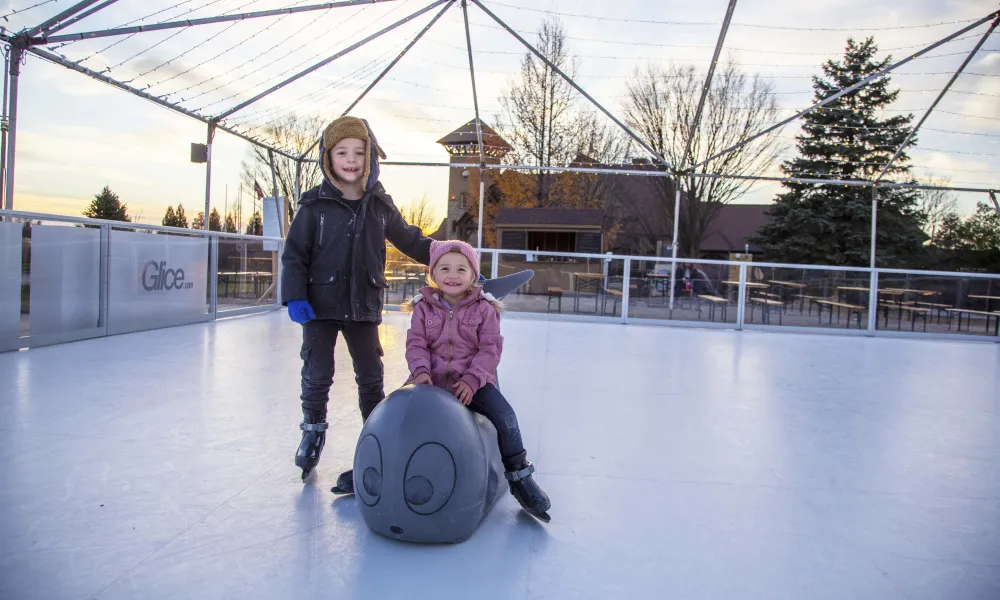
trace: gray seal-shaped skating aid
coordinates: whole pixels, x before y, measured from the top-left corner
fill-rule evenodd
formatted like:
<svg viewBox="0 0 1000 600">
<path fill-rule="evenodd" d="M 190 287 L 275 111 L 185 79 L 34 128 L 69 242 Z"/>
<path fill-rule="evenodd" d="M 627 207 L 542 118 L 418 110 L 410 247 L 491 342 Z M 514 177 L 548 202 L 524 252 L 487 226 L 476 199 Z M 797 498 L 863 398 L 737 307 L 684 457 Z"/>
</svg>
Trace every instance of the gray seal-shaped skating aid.
<svg viewBox="0 0 1000 600">
<path fill-rule="evenodd" d="M 468 539 L 507 489 L 495 428 L 486 418 L 471 411 L 448 392 L 430 385 L 407 385 L 387 396 L 370 415 L 362 430 L 356 450 L 354 464 L 354 493 L 366 524 L 374 532 L 393 539 L 419 543 L 457 543 Z"/>
</svg>

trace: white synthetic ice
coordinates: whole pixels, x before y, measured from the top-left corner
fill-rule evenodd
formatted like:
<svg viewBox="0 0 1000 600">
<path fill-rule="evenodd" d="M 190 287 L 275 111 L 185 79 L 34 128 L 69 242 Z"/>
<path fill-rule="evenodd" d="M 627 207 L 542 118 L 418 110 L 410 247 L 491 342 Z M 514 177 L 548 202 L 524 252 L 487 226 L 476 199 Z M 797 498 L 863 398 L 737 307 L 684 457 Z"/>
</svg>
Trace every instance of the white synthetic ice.
<svg viewBox="0 0 1000 600">
<path fill-rule="evenodd" d="M 332 391 L 329 439 L 316 475 L 304 485 L 292 458 L 299 439 L 299 329 L 283 312 L 0 354 L 0 540 L 0 597 L 15 599 L 182 599 L 601 598 L 984 600 L 1000 598 L 1000 346 L 994 344 L 720 331 L 505 318 L 501 389 L 515 407 L 538 482 L 552 498 L 551 524 L 536 523 L 507 495 L 470 540 L 458 546 L 410 546 L 378 537 L 366 528 L 351 497 L 337 499 L 328 491 L 340 470 L 349 467 L 360 426 L 351 364 L 342 341 L 337 350 L 339 375 Z M 387 391 L 403 382 L 406 317 L 393 314 L 384 325 Z"/>
</svg>

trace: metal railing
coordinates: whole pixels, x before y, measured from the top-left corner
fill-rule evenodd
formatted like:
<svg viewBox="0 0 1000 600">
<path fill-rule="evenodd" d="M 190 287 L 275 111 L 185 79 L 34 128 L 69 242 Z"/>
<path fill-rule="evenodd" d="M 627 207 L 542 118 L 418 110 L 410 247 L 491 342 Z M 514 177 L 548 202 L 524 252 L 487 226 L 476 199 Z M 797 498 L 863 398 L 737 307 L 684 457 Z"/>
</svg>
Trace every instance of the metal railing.
<svg viewBox="0 0 1000 600">
<path fill-rule="evenodd" d="M 39 346 L 143 330 L 211 321 L 222 318 L 280 309 L 280 254 L 285 240 L 281 238 L 248 235 L 20 211 L 0 210 L 0 351 Z"/>
<path fill-rule="evenodd" d="M 615 322 L 725 328 L 737 330 L 764 330 L 875 336 L 896 336 L 1000 342 L 1000 274 L 835 266 L 621 255 L 482 249 L 481 260 L 493 278 L 526 268 L 535 269 L 537 284 L 530 285 L 509 303 L 510 312 L 544 313 L 550 318 L 588 319 Z M 568 300 L 574 302 L 573 310 L 551 309 L 554 300 L 561 307 Z M 581 310 L 582 297 L 596 308 L 590 315 Z M 586 291 L 579 288 L 586 280 L 592 283 Z M 685 281 L 684 271 L 698 274 Z M 546 302 L 532 301 L 530 296 L 543 297 Z M 606 314 L 607 305 L 614 306 L 611 317 Z"/>
<path fill-rule="evenodd" d="M 483 270 L 493 278 L 530 267 L 537 272 L 533 280 L 506 301 L 509 312 L 550 318 L 732 329 L 813 332 L 874 336 L 907 336 L 1000 342 L 1000 275 L 930 271 L 584 253 L 482 249 Z M 0 211 L 0 351 L 276 310 L 281 307 L 278 286 L 283 239 L 19 211 Z M 174 257 L 187 257 L 205 276 L 181 273 L 182 284 L 204 285 L 204 310 L 196 291 L 188 312 L 165 319 L 162 288 L 177 289 L 177 271 L 142 255 L 147 244 Z M 386 307 L 399 304 L 423 285 L 426 268 L 394 253 L 387 268 Z M 97 257 L 89 266 L 97 282 L 85 278 L 80 290 L 73 288 L 70 263 L 87 266 L 86 256 Z M 86 325 L 54 326 L 47 315 L 64 318 L 75 311 L 84 313 Z M 74 239 L 77 246 L 52 249 L 63 239 Z M 20 320 L 12 326 L 11 310 L 14 305 Z M 139 273 L 144 264 L 155 273 Z M 121 322 L 127 312 L 131 321 Z"/>
</svg>

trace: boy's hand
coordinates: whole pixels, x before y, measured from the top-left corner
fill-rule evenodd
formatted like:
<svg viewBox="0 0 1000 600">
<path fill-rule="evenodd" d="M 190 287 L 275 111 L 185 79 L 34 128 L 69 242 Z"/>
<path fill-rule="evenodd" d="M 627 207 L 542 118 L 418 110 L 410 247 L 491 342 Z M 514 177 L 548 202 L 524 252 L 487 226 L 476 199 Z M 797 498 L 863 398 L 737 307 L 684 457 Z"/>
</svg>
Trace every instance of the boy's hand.
<svg viewBox="0 0 1000 600">
<path fill-rule="evenodd" d="M 457 397 L 460 402 L 467 406 L 470 404 L 473 396 L 473 392 L 471 388 L 467 383 L 461 381 L 453 386 L 455 396 Z"/>
<path fill-rule="evenodd" d="M 433 385 L 430 375 L 426 373 L 422 373 L 413 378 L 412 383 L 415 384 L 420 384 Z"/>
<path fill-rule="evenodd" d="M 307 300 L 293 300 L 288 302 L 288 314 L 291 320 L 299 324 L 304 324 L 311 320 L 316 318 L 315 312 Z"/>
</svg>

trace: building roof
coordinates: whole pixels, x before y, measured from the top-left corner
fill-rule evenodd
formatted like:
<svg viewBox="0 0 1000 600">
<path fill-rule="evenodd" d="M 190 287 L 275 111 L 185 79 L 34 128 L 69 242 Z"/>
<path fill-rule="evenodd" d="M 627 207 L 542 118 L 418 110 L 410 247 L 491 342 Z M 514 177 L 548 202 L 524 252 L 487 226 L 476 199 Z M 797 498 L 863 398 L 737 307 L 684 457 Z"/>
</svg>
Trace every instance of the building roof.
<svg viewBox="0 0 1000 600">
<path fill-rule="evenodd" d="M 701 250 L 707 252 L 745 252 L 747 244 L 751 253 L 760 249 L 748 242 L 748 238 L 755 236 L 759 230 L 768 220 L 765 212 L 771 206 L 766 204 L 728 204 L 720 209 L 714 220 L 710 224 L 701 242 Z"/>
<path fill-rule="evenodd" d="M 605 211 L 597 209 L 541 209 L 537 208 L 517 209 L 504 208 L 499 211 L 494 221 L 497 226 L 509 225 L 558 226 L 571 227 L 575 226 L 598 227 L 603 225 Z"/>
<path fill-rule="evenodd" d="M 440 241 L 445 241 L 447 238 L 447 218 L 441 220 L 441 222 L 438 228 L 427 236 L 428 237 L 433 240 Z"/>
<path fill-rule="evenodd" d="M 476 118 L 463 125 L 436 142 L 445 146 L 452 153 L 461 149 L 461 153 L 466 154 L 469 146 L 477 147 Z M 482 122 L 483 143 L 489 154 L 494 156 L 505 154 L 513 148 L 486 123 Z"/>
<path fill-rule="evenodd" d="M 600 162 L 581 152 L 576 155 L 576 157 L 567 165 L 571 168 L 600 168 L 604 166 Z"/>
</svg>

